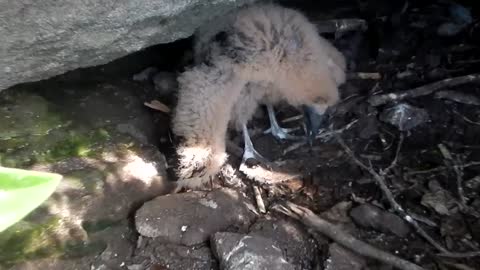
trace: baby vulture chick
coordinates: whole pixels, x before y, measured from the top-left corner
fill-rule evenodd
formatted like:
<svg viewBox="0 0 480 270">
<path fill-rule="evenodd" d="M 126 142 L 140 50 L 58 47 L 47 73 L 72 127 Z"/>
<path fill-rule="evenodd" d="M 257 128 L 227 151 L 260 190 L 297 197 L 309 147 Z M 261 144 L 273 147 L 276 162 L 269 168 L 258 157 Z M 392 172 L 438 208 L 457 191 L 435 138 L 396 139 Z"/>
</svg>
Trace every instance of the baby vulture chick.
<svg viewBox="0 0 480 270">
<path fill-rule="evenodd" d="M 335 104 L 339 99 L 338 86 L 345 81 L 345 60 L 342 54 L 326 40 L 319 36 L 314 25 L 309 22 L 305 16 L 294 10 L 274 5 L 261 4 L 244 7 L 216 22 L 219 27 L 210 28 L 207 38 L 210 42 L 197 41 L 196 56 L 197 64 L 179 76 L 178 103 L 173 115 L 172 128 L 175 135 L 181 139 L 181 143 L 177 150 L 179 164 L 177 170 L 178 178 L 177 187 L 198 187 L 217 173 L 227 158 L 225 150 L 226 133 L 229 123 L 242 130 L 247 137 L 246 125 L 260 102 L 272 105 L 282 100 L 294 106 L 308 105 L 309 110 L 321 115 L 330 106 Z"/>
</svg>

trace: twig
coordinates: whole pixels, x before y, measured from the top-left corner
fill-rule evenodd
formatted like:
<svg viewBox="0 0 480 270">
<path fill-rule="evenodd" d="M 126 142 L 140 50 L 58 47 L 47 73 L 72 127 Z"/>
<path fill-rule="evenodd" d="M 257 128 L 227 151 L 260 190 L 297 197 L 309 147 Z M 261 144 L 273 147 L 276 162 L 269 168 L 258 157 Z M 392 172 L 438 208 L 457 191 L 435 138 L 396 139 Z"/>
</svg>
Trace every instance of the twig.
<svg viewBox="0 0 480 270">
<path fill-rule="evenodd" d="M 380 175 L 383 176 L 387 175 L 397 164 L 400 151 L 403 144 L 404 139 L 404 135 L 405 134 L 401 133 L 400 136 L 396 151 L 395 156 L 393 160 L 389 166 L 385 169 L 380 171 Z"/>
<path fill-rule="evenodd" d="M 265 206 L 263 199 L 261 195 L 261 192 L 258 186 L 254 185 L 252 185 L 256 202 L 258 208 L 260 213 L 266 213 L 266 209 Z"/>
<path fill-rule="evenodd" d="M 150 102 L 144 102 L 144 105 L 150 108 L 163 112 L 169 114 L 171 110 L 168 106 L 161 102 L 157 100 L 153 100 Z"/>
<path fill-rule="evenodd" d="M 480 213 L 468 206 L 466 197 L 464 193 L 463 184 L 463 178 L 464 174 L 463 167 L 459 166 L 460 162 L 454 158 L 446 146 L 442 144 L 439 144 L 438 147 L 444 158 L 444 162 L 447 168 L 451 168 L 455 172 L 458 196 L 460 200 L 460 204 L 463 211 L 468 213 L 478 218 L 480 217 Z"/>
<path fill-rule="evenodd" d="M 480 251 L 474 251 L 472 252 L 457 253 L 453 253 L 447 252 L 449 253 L 443 253 L 437 254 L 438 256 L 452 258 L 459 258 L 457 259 L 468 258 L 479 257 L 480 255 Z"/>
<path fill-rule="evenodd" d="M 449 168 L 442 166 L 434 168 L 425 170 L 419 170 L 407 172 L 405 174 L 406 176 L 410 176 L 418 174 L 426 174 L 439 172 L 447 170 Z M 473 161 L 468 163 L 456 165 L 452 166 L 455 167 L 459 167 L 463 169 L 466 168 L 474 166 L 478 166 L 480 165 L 480 161 Z"/>
<path fill-rule="evenodd" d="M 444 158 L 444 162 L 446 166 L 453 169 L 455 173 L 456 177 L 457 185 L 457 190 L 459 198 L 463 208 L 466 209 L 467 207 L 467 203 L 462 184 L 463 180 L 463 175 L 464 175 L 463 171 L 464 170 L 457 166 L 454 166 L 458 164 L 454 159 L 452 155 L 446 146 L 442 144 L 437 145 Z"/>
<path fill-rule="evenodd" d="M 354 252 L 366 257 L 375 259 L 387 264 L 403 270 L 419 270 L 424 269 L 422 267 L 386 252 L 366 243 L 354 237 L 341 229 L 337 226 L 327 221 L 316 215 L 309 209 L 300 206 L 290 202 L 286 202 L 281 205 L 275 205 L 274 210 L 296 219 L 300 221 L 304 224 L 313 228 L 342 246 Z"/>
<path fill-rule="evenodd" d="M 428 95 L 437 90 L 447 87 L 451 87 L 456 86 L 467 83 L 472 82 L 480 81 L 480 74 L 473 74 L 469 75 L 451 78 L 446 79 L 412 89 L 398 92 L 394 93 L 375 95 L 369 98 L 368 101 L 372 106 L 377 106 L 382 105 L 388 102 L 403 100 L 403 99 L 416 97 Z"/>
<path fill-rule="evenodd" d="M 298 115 L 286 118 L 280 121 L 283 123 L 293 122 L 296 121 L 301 120 L 304 116 L 301 114 Z"/>
<path fill-rule="evenodd" d="M 455 257 L 462 258 L 463 254 L 468 257 L 470 253 L 454 253 L 449 251 L 433 239 L 403 208 L 401 205 L 396 202 L 392 193 L 386 184 L 385 178 L 374 170 L 373 168 L 366 165 L 356 157 L 352 150 L 350 149 L 339 135 L 335 135 L 338 142 L 344 149 L 344 150 L 356 164 L 368 172 L 372 175 L 375 181 L 380 188 L 394 210 L 398 214 L 405 220 L 413 226 L 417 233 L 438 250 L 441 252 L 442 256 Z"/>
<path fill-rule="evenodd" d="M 316 139 L 322 139 L 338 134 L 342 133 L 347 130 L 351 128 L 354 124 L 358 122 L 358 119 L 353 120 L 353 121 L 341 128 L 336 130 L 332 130 L 322 133 L 321 133 L 314 138 Z M 301 147 L 307 144 L 309 142 L 304 141 L 300 141 L 300 142 L 295 143 L 288 147 L 283 151 L 283 155 L 284 155 Z"/>
<path fill-rule="evenodd" d="M 313 22 L 317 27 L 318 33 L 327 33 L 346 32 L 355 30 L 359 30 L 363 31 L 367 29 L 367 22 L 362 19 L 331 19 L 333 20 L 328 20 Z"/>
<path fill-rule="evenodd" d="M 459 113 L 458 111 L 454 110 L 453 109 L 453 113 L 454 113 L 459 116 L 465 121 L 472 124 L 476 125 L 480 125 L 480 122 L 476 122 Z"/>
<path fill-rule="evenodd" d="M 352 80 L 360 80 L 358 79 L 365 80 L 369 79 L 372 80 L 380 80 L 382 77 L 380 73 L 376 72 L 371 73 L 361 72 L 358 72 L 354 73 L 348 73 L 347 75 L 347 79 Z"/>
</svg>

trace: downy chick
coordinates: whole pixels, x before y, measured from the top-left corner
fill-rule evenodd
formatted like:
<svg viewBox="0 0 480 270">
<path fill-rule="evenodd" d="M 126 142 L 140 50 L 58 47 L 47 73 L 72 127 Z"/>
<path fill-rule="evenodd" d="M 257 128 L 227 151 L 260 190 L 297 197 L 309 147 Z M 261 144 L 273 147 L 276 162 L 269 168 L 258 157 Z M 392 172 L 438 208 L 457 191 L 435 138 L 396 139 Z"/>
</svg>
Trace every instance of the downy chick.
<svg viewBox="0 0 480 270">
<path fill-rule="evenodd" d="M 259 103 L 273 104 L 282 100 L 294 106 L 308 105 L 321 115 L 328 107 L 335 104 L 339 99 L 338 86 L 345 81 L 345 58 L 329 42 L 319 36 L 314 26 L 300 12 L 274 5 L 259 4 L 245 7 L 226 16 L 220 28 L 211 30 L 210 43 L 197 42 L 197 57 L 204 60 L 180 75 L 178 101 L 172 120 L 172 128 L 175 135 L 181 139 L 181 143 L 177 150 L 179 164 L 177 170 L 178 178 L 177 187 L 198 187 L 219 172 L 227 157 L 225 150 L 226 133 L 230 120 L 237 127 L 246 129 L 246 125 Z"/>
</svg>

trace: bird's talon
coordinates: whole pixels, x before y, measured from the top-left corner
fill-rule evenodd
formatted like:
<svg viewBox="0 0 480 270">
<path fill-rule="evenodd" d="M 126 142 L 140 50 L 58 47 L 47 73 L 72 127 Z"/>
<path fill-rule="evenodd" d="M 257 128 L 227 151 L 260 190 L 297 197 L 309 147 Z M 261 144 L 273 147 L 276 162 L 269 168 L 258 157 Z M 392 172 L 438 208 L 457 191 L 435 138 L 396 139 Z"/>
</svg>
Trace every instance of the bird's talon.
<svg viewBox="0 0 480 270">
<path fill-rule="evenodd" d="M 267 105 L 267 109 L 271 127 L 264 132 L 264 134 L 270 133 L 276 138 L 280 140 L 299 140 L 302 138 L 301 137 L 288 134 L 291 132 L 297 130 L 297 128 L 284 128 L 280 127 L 276 119 L 274 111 L 272 106 L 271 105 Z"/>
<path fill-rule="evenodd" d="M 242 159 L 241 165 L 240 166 L 240 170 L 246 166 L 248 166 L 247 162 L 253 160 L 254 160 L 265 165 L 270 169 L 272 167 L 268 164 L 272 163 L 269 160 L 264 157 L 259 153 L 258 153 L 254 147 L 249 135 L 248 134 L 248 130 L 245 124 L 243 127 L 244 144 L 245 142 L 244 153 Z"/>
</svg>

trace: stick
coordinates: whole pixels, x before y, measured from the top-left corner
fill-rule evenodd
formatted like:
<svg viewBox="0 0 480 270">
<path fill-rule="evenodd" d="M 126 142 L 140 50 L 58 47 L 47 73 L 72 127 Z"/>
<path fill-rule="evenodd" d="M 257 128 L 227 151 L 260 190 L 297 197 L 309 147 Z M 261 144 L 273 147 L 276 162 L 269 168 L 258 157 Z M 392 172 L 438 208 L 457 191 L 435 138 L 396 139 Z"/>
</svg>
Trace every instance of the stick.
<svg viewBox="0 0 480 270">
<path fill-rule="evenodd" d="M 444 158 L 444 162 L 447 168 L 449 168 L 455 172 L 458 196 L 460 200 L 460 204 L 462 208 L 462 210 L 478 218 L 480 217 L 480 213 L 479 213 L 472 208 L 468 206 L 466 197 L 464 192 L 463 185 L 463 180 L 464 172 L 463 167 L 457 165 L 461 163 L 455 159 L 446 146 L 442 144 L 439 144 L 438 147 Z"/>
<path fill-rule="evenodd" d="M 350 129 L 352 126 L 358 122 L 358 119 L 353 120 L 353 121 L 341 128 L 336 130 L 332 130 L 316 135 L 315 139 L 323 139 L 333 135 L 342 133 L 346 130 Z M 284 155 L 301 147 L 307 144 L 309 142 L 304 141 L 300 141 L 300 142 L 295 143 L 288 147 L 283 151 L 283 155 Z"/>
<path fill-rule="evenodd" d="M 274 206 L 274 210 L 296 219 L 308 226 L 313 228 L 342 246 L 354 252 L 366 257 L 375 259 L 384 263 L 403 270 L 422 270 L 422 267 L 386 252 L 366 243 L 341 230 L 338 226 L 328 222 L 315 214 L 309 209 L 300 206 L 290 202 L 286 202 L 282 205 L 278 205 Z"/>
<path fill-rule="evenodd" d="M 366 20 L 360 19 L 331 19 L 333 20 L 328 20 L 313 22 L 317 27 L 318 33 L 326 33 L 345 32 L 357 30 L 364 31 L 368 28 Z"/>
<path fill-rule="evenodd" d="M 369 79 L 372 80 L 380 80 L 382 77 L 380 73 L 376 72 L 370 73 L 362 72 L 359 72 L 355 73 L 348 73 L 347 75 L 347 79 L 354 80 L 360 80 L 358 79 L 365 80 Z"/>
<path fill-rule="evenodd" d="M 441 167 L 438 167 L 426 170 L 419 170 L 406 172 L 405 174 L 407 177 L 410 176 L 418 174 L 426 174 L 439 172 L 447 170 L 448 168 L 443 166 L 439 166 Z M 466 168 L 474 166 L 478 166 L 480 165 L 480 161 L 473 161 L 465 164 L 455 165 L 453 166 L 455 167 L 459 167 L 463 169 Z"/>
<path fill-rule="evenodd" d="M 168 114 L 169 112 L 170 114 L 171 110 L 168 106 L 161 102 L 157 100 L 153 100 L 150 102 L 144 102 L 144 105 L 151 108 Z"/>
<path fill-rule="evenodd" d="M 344 150 L 355 163 L 362 168 L 371 174 L 378 185 L 389 202 L 394 211 L 407 222 L 410 223 L 417 233 L 438 250 L 441 252 L 442 256 L 458 258 L 462 258 L 462 256 L 469 257 L 473 254 L 480 255 L 480 253 L 475 252 L 465 253 L 454 253 L 449 251 L 440 244 L 435 241 L 417 222 L 414 218 L 413 218 L 405 211 L 401 205 L 396 202 L 392 193 L 386 184 L 385 178 L 374 170 L 373 168 L 366 165 L 356 157 L 351 149 L 350 149 L 339 135 L 336 135 L 337 142 L 342 146 Z"/>
<path fill-rule="evenodd" d="M 462 184 L 463 182 L 463 174 L 464 176 L 463 169 L 462 169 L 454 165 L 457 165 L 452 155 L 446 146 L 442 144 L 439 144 L 438 147 L 444 158 L 444 162 L 447 167 L 452 168 L 455 173 L 456 177 L 457 185 L 457 190 L 459 198 L 461 202 L 462 206 L 465 210 L 467 207 L 467 201 L 464 192 Z"/>
<path fill-rule="evenodd" d="M 428 95 L 437 90 L 447 87 L 452 87 L 471 82 L 475 82 L 480 81 L 480 74 L 473 74 L 469 75 L 451 78 L 446 79 L 412 89 L 398 92 L 394 93 L 375 95 L 369 98 L 368 101 L 372 106 L 379 106 L 389 102 L 395 101 L 399 101 L 404 99 Z"/>
<path fill-rule="evenodd" d="M 383 176 L 387 175 L 397 164 L 400 151 L 404 140 L 404 136 L 403 133 L 401 133 L 399 141 L 397 147 L 394 159 L 393 160 L 389 166 L 385 169 L 380 171 L 380 175 Z"/>
<path fill-rule="evenodd" d="M 258 186 L 254 185 L 252 186 L 253 188 L 254 194 L 258 209 L 259 209 L 259 212 L 263 214 L 266 213 L 266 210 L 264 202 L 261 195 L 261 192 Z"/>
</svg>

